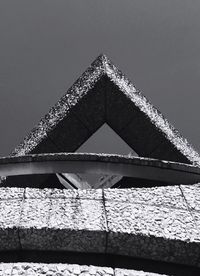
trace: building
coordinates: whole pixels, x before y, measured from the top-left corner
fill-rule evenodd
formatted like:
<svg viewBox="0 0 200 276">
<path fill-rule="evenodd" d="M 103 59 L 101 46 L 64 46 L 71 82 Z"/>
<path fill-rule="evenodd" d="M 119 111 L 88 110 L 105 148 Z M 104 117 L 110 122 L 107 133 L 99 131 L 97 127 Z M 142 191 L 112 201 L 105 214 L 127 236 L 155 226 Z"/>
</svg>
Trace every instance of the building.
<svg viewBox="0 0 200 276">
<path fill-rule="evenodd" d="M 0 268 L 3 275 L 152 275 L 199 275 L 200 255 L 200 220 L 199 211 L 200 194 L 199 190 L 200 172 L 200 156 L 190 145 L 129 81 L 105 56 L 101 55 L 92 64 L 14 151 L 9 157 L 0 158 L 1 191 L 0 195 L 1 213 L 0 235 L 1 263 Z M 127 155 L 84 153 L 75 152 L 83 143 L 106 122 L 129 146 L 134 151 Z M 102 176 L 91 184 L 81 176 L 95 173 Z"/>
</svg>

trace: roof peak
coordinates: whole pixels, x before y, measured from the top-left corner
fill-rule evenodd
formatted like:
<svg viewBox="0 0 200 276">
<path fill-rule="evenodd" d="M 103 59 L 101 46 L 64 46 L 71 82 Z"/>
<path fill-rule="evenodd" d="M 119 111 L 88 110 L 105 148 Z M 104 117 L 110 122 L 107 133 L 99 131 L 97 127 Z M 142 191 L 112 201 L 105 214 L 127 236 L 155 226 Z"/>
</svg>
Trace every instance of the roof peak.
<svg viewBox="0 0 200 276">
<path fill-rule="evenodd" d="M 95 60 L 98 59 L 103 61 L 103 62 L 110 59 L 108 57 L 106 54 L 102 53 L 100 53 Z"/>
<path fill-rule="evenodd" d="M 76 145 L 77 146 L 84 142 L 81 139 L 89 138 L 102 124 L 106 122 L 134 149 L 135 144 L 139 150 L 138 154 L 141 156 L 151 157 L 175 161 L 194 163 L 200 165 L 200 158 L 198 154 L 180 134 L 170 124 L 163 116 L 134 86 L 125 76 L 109 59 L 106 54 L 100 54 L 58 102 L 24 140 L 22 144 L 17 147 L 13 153 L 15 155 L 22 155 L 33 152 L 38 148 L 37 152 L 42 152 L 44 142 L 46 149 L 48 143 L 52 145 L 52 139 L 55 139 L 53 144 L 57 143 L 56 139 L 60 139 L 59 135 L 63 136 L 63 140 L 56 150 L 65 151 L 74 151 L 76 148 L 70 148 L 73 139 L 73 135 L 80 135 L 79 140 Z M 63 132 L 69 132 L 68 126 L 73 128 L 76 124 L 81 126 L 74 131 L 74 134 L 64 134 Z M 76 134 L 82 129 L 83 133 Z M 63 142 L 68 143 L 67 147 Z M 89 129 L 89 134 L 85 134 Z M 45 152 L 50 152 L 50 148 Z M 146 145 L 150 142 L 151 146 Z M 145 137 L 148 137 L 148 143 Z M 58 127 L 59 130 L 54 130 Z"/>
</svg>

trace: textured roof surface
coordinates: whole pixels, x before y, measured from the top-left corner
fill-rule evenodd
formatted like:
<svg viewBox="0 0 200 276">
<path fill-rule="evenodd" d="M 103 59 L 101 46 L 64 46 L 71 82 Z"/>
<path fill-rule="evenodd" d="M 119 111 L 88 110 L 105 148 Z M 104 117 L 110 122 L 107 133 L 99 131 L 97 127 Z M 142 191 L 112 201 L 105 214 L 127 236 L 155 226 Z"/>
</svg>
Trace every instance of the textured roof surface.
<svg viewBox="0 0 200 276">
<path fill-rule="evenodd" d="M 109 60 L 105 55 L 100 55 L 92 64 L 72 86 L 49 112 L 14 151 L 12 155 L 23 155 L 32 152 L 51 152 L 74 151 L 97 130 L 105 121 L 141 156 L 153 157 L 161 159 L 191 163 L 200 165 L 200 159 L 199 155 L 186 140 L 170 124 L 157 109 L 152 106 L 148 101 L 118 69 Z M 148 141 L 145 140 L 148 136 Z"/>
</svg>

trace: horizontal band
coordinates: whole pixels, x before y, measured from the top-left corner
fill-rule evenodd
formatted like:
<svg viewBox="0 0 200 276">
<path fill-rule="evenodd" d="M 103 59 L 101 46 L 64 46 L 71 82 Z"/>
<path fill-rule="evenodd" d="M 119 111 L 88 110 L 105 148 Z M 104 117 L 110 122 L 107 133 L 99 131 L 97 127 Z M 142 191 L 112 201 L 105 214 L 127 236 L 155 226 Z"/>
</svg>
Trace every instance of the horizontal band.
<svg viewBox="0 0 200 276">
<path fill-rule="evenodd" d="M 78 153 L 56 153 L 52 154 L 43 154 L 29 155 L 14 157 L 6 157 L 0 158 L 0 176 L 6 176 L 36 174 L 67 173 L 78 173 L 118 175 L 164 182 L 172 184 L 192 184 L 200 181 L 200 168 L 196 166 L 180 163 L 146 158 L 117 155 Z"/>
<path fill-rule="evenodd" d="M 106 253 L 135 257 L 175 263 L 186 264 L 198 266 L 200 262 L 200 242 L 199 237 L 200 213 L 198 203 L 194 209 L 196 201 L 193 199 L 198 198 L 198 187 L 194 186 L 182 186 L 181 191 L 179 186 L 169 186 L 153 188 L 148 188 L 93 190 L 72 190 L 17 188 L 0 188 L 0 250 L 35 250 L 102 253 Z"/>
</svg>

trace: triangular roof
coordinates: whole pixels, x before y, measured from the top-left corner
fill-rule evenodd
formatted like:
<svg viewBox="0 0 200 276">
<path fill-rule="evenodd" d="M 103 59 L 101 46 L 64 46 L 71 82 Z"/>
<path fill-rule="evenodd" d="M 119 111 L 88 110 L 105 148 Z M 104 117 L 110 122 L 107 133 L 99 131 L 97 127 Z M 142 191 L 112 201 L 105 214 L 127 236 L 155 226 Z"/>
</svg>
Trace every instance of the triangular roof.
<svg viewBox="0 0 200 276">
<path fill-rule="evenodd" d="M 134 86 L 121 72 L 118 68 L 113 65 L 105 55 L 100 55 L 64 95 L 58 102 L 45 116 L 17 148 L 13 151 L 12 155 L 24 155 L 28 153 L 59 152 L 73 152 L 83 143 L 105 122 L 132 148 L 141 156 L 195 164 L 200 166 L 200 156 L 192 147 L 163 116 Z"/>
</svg>

